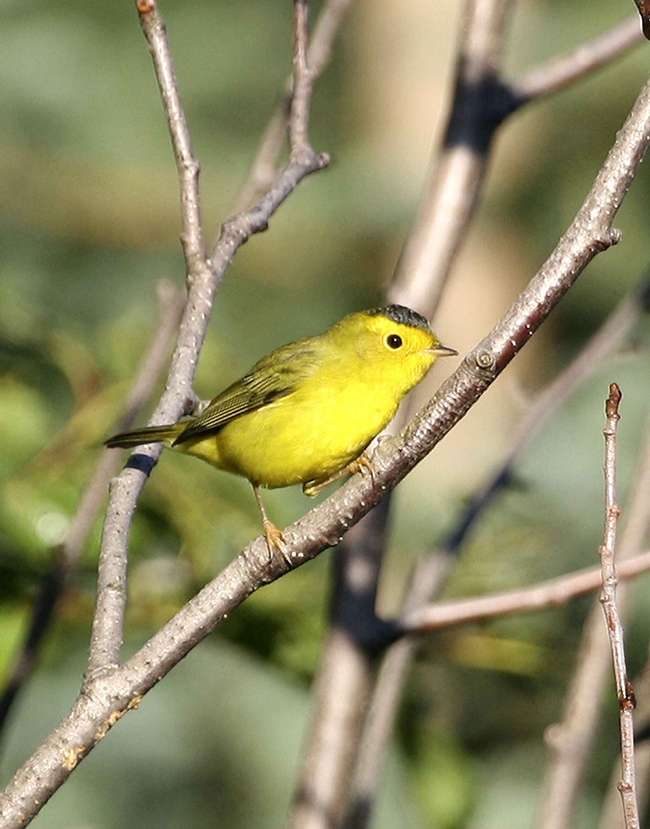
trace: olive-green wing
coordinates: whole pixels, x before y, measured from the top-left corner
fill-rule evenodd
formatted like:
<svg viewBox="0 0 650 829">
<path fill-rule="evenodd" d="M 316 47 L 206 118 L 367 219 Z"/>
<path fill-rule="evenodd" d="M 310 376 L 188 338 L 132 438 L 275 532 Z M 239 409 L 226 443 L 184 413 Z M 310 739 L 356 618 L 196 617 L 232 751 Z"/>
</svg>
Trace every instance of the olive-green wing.
<svg viewBox="0 0 650 829">
<path fill-rule="evenodd" d="M 216 432 L 228 423 L 240 416 L 260 409 L 293 392 L 300 380 L 310 376 L 317 367 L 316 352 L 308 348 L 300 348 L 303 343 L 294 343 L 283 347 L 261 359 L 249 373 L 233 384 L 212 400 L 204 412 L 195 419 L 189 421 L 187 426 L 175 440 L 174 445 L 182 443 L 189 439 L 211 432 Z"/>
</svg>

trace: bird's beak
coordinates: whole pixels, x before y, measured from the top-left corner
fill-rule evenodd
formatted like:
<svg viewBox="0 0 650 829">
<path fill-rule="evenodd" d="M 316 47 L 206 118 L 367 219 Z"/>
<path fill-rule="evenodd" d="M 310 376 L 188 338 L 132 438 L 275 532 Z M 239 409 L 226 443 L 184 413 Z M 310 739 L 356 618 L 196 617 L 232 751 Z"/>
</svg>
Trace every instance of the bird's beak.
<svg viewBox="0 0 650 829">
<path fill-rule="evenodd" d="M 427 352 L 434 355 L 438 357 L 453 356 L 457 356 L 459 352 L 454 349 L 439 344 L 434 347 L 426 349 Z"/>
</svg>

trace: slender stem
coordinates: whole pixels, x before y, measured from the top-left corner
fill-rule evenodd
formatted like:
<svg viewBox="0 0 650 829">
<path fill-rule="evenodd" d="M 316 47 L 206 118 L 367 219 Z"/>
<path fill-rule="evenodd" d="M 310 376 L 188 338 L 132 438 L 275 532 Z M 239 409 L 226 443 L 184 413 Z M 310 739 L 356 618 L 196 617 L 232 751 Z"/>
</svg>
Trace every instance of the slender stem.
<svg viewBox="0 0 650 829">
<path fill-rule="evenodd" d="M 294 23 L 293 92 L 290 109 L 289 120 L 289 137 L 290 149 L 292 158 L 309 157 L 314 154 L 308 139 L 310 103 L 313 88 L 314 76 L 309 64 L 308 57 L 309 29 L 309 7 L 308 0 L 294 0 Z"/>
<path fill-rule="evenodd" d="M 610 645 L 603 625 L 601 608 L 595 604 L 585 624 L 576 670 L 568 689 L 561 721 L 547 729 L 546 738 L 552 753 L 545 776 L 538 826 L 542 829 L 568 829 L 573 826 L 577 799 L 587 764 L 591 758 L 593 745 L 602 716 L 604 695 L 611 669 L 611 656 Z M 650 424 L 647 429 L 642 454 L 633 489 L 626 511 L 627 517 L 618 548 L 618 570 L 621 575 L 628 561 L 641 550 L 650 527 Z M 629 599 L 629 591 L 622 586 L 617 592 L 617 603 L 620 615 L 625 613 Z"/>
<path fill-rule="evenodd" d="M 200 165 L 194 153 L 167 35 L 166 24 L 159 12 L 155 0 L 137 0 L 136 5 L 144 35 L 148 42 L 167 120 L 178 173 L 181 198 L 182 242 L 189 278 L 206 272 L 207 266 L 202 224 L 199 182 Z"/>
<path fill-rule="evenodd" d="M 288 119 L 292 101 L 292 77 L 285 85 L 282 99 L 271 116 L 260 140 L 257 151 L 246 181 L 235 199 L 232 213 L 236 214 L 250 207 L 273 183 L 278 173 L 277 165 L 280 154 L 285 144 L 285 135 L 288 128 Z M 333 43 L 354 0 L 327 0 L 321 8 L 308 50 L 307 62 L 315 82 L 329 63 Z"/>
<path fill-rule="evenodd" d="M 505 615 L 533 612 L 565 605 L 574 598 L 596 591 L 601 585 L 601 568 L 595 567 L 551 579 L 525 588 L 458 600 L 437 602 L 405 613 L 400 622 L 399 628 L 403 633 L 422 634 L 464 624 L 488 620 Z M 621 579 L 631 579 L 650 570 L 650 551 L 646 551 L 621 563 L 617 570 Z"/>
<path fill-rule="evenodd" d="M 205 334 L 205 326 L 195 325 L 196 316 L 207 320 L 215 287 L 212 271 L 206 256 L 202 229 L 199 186 L 199 164 L 194 156 L 167 37 L 166 27 L 154 0 L 137 0 L 136 5 L 141 25 L 150 49 L 166 115 L 179 177 L 181 199 L 182 243 L 190 289 L 170 373 L 178 381 L 169 383 L 154 416 L 154 422 L 169 422 L 178 418 L 185 407 L 195 368 L 196 358 Z M 85 684 L 103 672 L 112 670 L 119 664 L 126 604 L 127 556 L 127 540 L 135 504 L 147 475 L 141 468 L 126 470 L 112 482 L 99 557 L 96 606 L 93 622 Z M 142 450 L 142 455 L 150 459 L 150 470 L 160 454 L 160 446 L 155 445 Z"/>
<path fill-rule="evenodd" d="M 639 818 L 635 786 L 633 711 L 636 703 L 632 686 L 628 679 L 625 655 L 623 628 L 617 602 L 617 580 L 615 560 L 616 538 L 620 509 L 617 503 L 616 490 L 617 456 L 617 436 L 621 395 L 619 387 L 612 382 L 606 404 L 607 425 L 604 430 L 605 446 L 605 520 L 604 539 L 600 551 L 602 578 L 602 589 L 600 597 L 610 642 L 619 707 L 621 747 L 622 775 L 619 787 L 622 798 L 626 829 L 639 829 Z"/>
<path fill-rule="evenodd" d="M 182 241 L 187 270 L 188 296 L 168 377 L 166 389 L 151 419 L 152 424 L 174 422 L 194 405 L 193 379 L 210 318 L 214 296 L 235 253 L 254 234 L 267 228 L 269 219 L 300 182 L 308 175 L 327 166 L 330 159 L 324 154 L 292 158 L 260 201 L 252 208 L 225 223 L 209 258 L 205 255 L 198 184 L 199 163 L 194 158 L 166 33 L 166 27 L 153 0 L 137 0 L 136 4 L 143 29 L 151 51 L 172 141 L 181 187 Z M 131 522 L 140 492 L 161 451 L 160 446 L 155 444 L 139 449 L 132 463 L 112 483 L 100 551 L 97 608 L 94 617 L 86 684 L 103 672 L 110 671 L 119 663 L 126 595 L 127 546 Z M 311 90 L 302 89 L 301 107 L 308 105 Z"/>
</svg>

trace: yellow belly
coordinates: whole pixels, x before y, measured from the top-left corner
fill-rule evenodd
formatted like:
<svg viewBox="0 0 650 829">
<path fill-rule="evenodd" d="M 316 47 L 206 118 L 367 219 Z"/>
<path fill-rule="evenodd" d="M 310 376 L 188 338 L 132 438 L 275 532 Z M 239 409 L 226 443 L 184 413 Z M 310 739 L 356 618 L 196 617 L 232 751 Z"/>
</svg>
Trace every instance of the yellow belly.
<svg viewBox="0 0 650 829">
<path fill-rule="evenodd" d="M 259 410 L 239 417 L 211 436 L 190 445 L 181 444 L 178 448 L 190 454 L 198 455 L 219 468 L 244 476 L 253 482 L 269 488 L 277 488 L 325 478 L 342 468 L 359 455 L 390 420 L 397 406 L 382 395 L 367 395 L 365 399 L 359 399 L 358 389 L 337 392 L 334 406 L 332 396 L 312 387 L 301 390 Z"/>
</svg>

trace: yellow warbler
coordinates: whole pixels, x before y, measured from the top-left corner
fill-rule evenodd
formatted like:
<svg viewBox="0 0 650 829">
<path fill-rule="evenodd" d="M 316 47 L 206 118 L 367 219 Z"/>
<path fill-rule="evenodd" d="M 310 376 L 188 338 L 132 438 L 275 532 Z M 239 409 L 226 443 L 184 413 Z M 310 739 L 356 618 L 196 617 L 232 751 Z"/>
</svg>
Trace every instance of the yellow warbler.
<svg viewBox="0 0 650 829">
<path fill-rule="evenodd" d="M 402 398 L 422 380 L 438 356 L 450 356 L 458 353 L 441 345 L 424 317 L 404 306 L 391 305 L 348 315 L 323 334 L 299 340 L 280 347 L 258 361 L 250 371 L 214 398 L 201 414 L 170 425 L 148 427 L 112 436 L 105 444 L 109 447 L 130 447 L 155 442 L 202 459 L 220 469 L 243 476 L 251 482 L 260 509 L 269 550 L 282 549 L 282 534 L 267 517 L 259 490 L 302 483 L 305 494 L 314 495 L 329 483 L 369 463 L 358 460 L 371 441 L 392 419 Z"/>
</svg>

